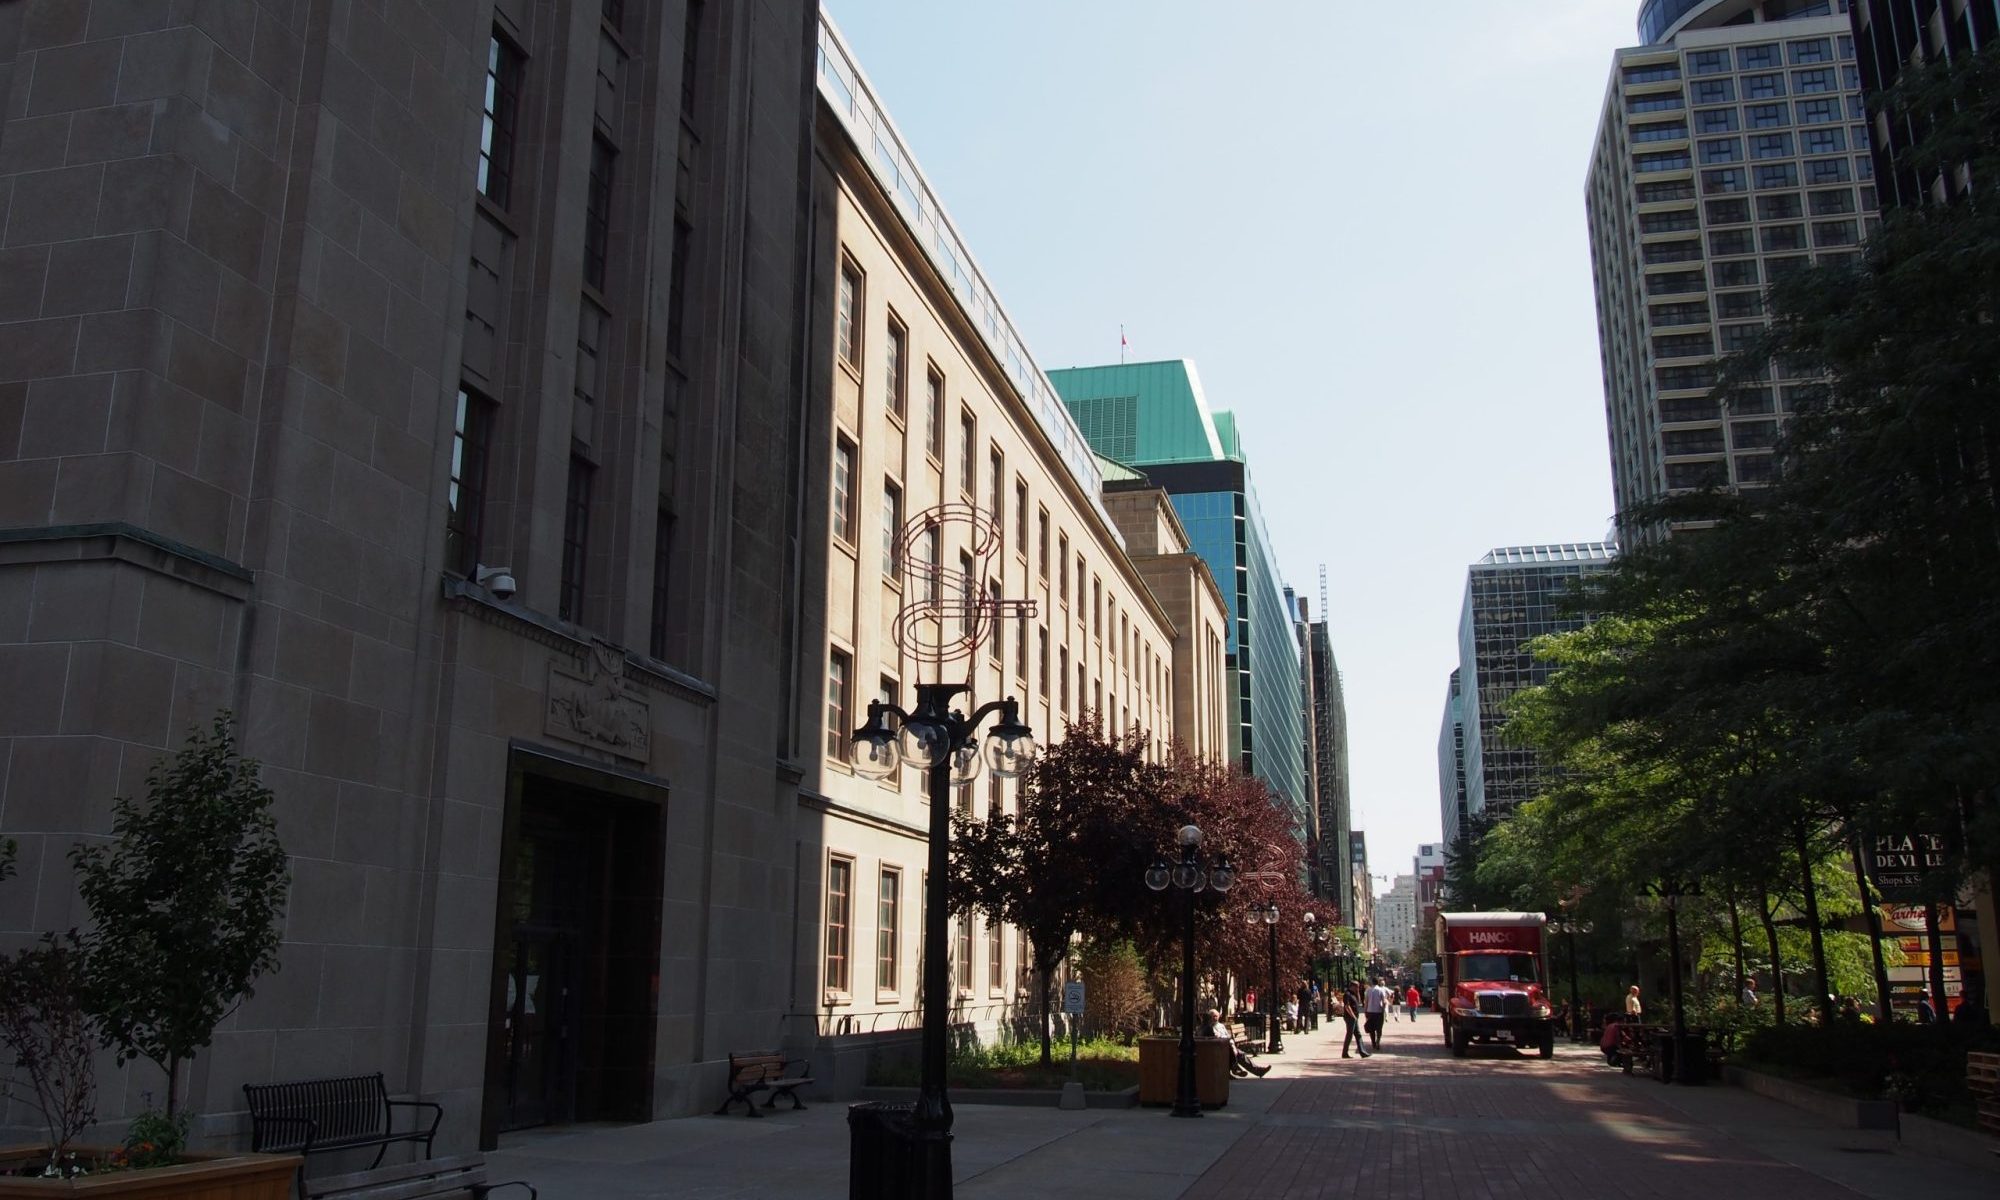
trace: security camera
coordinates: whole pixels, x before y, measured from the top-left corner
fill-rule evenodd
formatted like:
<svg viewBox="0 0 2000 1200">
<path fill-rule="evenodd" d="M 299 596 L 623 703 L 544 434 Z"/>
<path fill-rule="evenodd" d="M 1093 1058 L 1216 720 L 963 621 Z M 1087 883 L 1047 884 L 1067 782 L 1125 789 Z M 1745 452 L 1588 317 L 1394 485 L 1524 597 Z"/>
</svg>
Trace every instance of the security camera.
<svg viewBox="0 0 2000 1200">
<path fill-rule="evenodd" d="M 497 598 L 504 601 L 512 598 L 517 593 L 517 583 L 509 566 L 478 566 L 475 572 L 475 583 L 486 588 Z"/>
</svg>

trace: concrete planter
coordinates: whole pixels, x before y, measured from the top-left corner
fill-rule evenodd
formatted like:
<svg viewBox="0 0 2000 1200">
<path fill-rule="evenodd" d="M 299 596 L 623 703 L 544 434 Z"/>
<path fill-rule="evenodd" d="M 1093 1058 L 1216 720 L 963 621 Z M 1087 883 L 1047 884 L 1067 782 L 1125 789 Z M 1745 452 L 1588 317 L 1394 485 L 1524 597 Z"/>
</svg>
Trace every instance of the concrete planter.
<svg viewBox="0 0 2000 1200">
<path fill-rule="evenodd" d="M 1863 1099 L 1826 1091 L 1806 1084 L 1754 1071 L 1736 1065 L 1727 1065 L 1723 1068 L 1725 1079 L 1732 1085 L 1823 1116 L 1847 1128 L 1896 1132 L 1899 1128 L 1900 1115 L 1896 1101 Z"/>
<path fill-rule="evenodd" d="M 65 1180 L 5 1175 L 0 1177 L 0 1200 L 289 1200 L 300 1158 L 295 1155 L 189 1153 L 183 1163 L 146 1169 L 107 1171 Z M 47 1145 L 0 1148 L 0 1170 L 47 1158 Z M 95 1157 L 109 1153 L 110 1147 L 76 1146 L 78 1156 Z"/>
</svg>

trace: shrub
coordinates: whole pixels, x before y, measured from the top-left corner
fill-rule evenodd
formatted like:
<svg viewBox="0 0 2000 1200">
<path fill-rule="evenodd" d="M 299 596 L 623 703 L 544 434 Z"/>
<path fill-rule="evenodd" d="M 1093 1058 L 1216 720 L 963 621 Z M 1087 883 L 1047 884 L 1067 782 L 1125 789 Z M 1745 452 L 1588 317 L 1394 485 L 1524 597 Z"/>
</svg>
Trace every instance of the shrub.
<svg viewBox="0 0 2000 1200">
<path fill-rule="evenodd" d="M 1838 1019 L 1825 1026 L 1791 1023 L 1761 1027 L 1744 1035 L 1744 1059 L 1835 1082 L 1850 1091 L 1868 1097 L 1898 1099 L 1908 1110 L 1936 1113 L 1962 1109 L 1972 1099 L 1965 1085 L 1967 1050 L 2000 1050 L 2000 1032 L 1898 1023 L 1874 1024 Z"/>
</svg>

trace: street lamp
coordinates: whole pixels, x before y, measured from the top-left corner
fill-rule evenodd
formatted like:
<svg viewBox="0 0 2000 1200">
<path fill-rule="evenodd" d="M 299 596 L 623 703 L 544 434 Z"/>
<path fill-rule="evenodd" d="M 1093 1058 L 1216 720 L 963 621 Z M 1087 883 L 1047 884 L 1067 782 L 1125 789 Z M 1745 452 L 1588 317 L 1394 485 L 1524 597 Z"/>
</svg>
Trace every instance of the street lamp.
<svg viewBox="0 0 2000 1200">
<path fill-rule="evenodd" d="M 968 718 L 950 705 L 954 697 L 971 689 L 965 684 L 919 683 L 913 712 L 879 700 L 869 703 L 867 723 L 851 735 L 858 748 L 855 774 L 871 779 L 889 778 L 904 763 L 927 771 L 930 803 L 927 898 L 923 944 L 923 1015 L 920 1089 L 912 1116 L 922 1158 L 918 1171 L 927 1198 L 948 1200 L 952 1193 L 950 1148 L 953 1114 L 945 1089 L 950 983 L 948 965 L 950 787 L 976 777 L 981 757 L 978 730 L 987 717 L 998 714 L 982 752 L 987 769 L 998 778 L 1014 778 L 1033 761 L 1037 749 L 1031 730 L 1020 721 L 1017 702 L 1011 697 L 982 705 Z"/>
<path fill-rule="evenodd" d="M 1322 984 L 1321 975 L 1321 962 L 1328 939 L 1328 933 L 1324 926 L 1316 921 L 1315 914 L 1309 911 L 1301 916 L 1306 926 L 1310 947 L 1309 969 L 1314 989 L 1318 989 Z M 1315 1001 L 1306 1026 L 1316 1031 L 1318 1026 L 1319 1006 Z"/>
<path fill-rule="evenodd" d="M 1670 873 L 1665 875 L 1650 889 L 1665 902 L 1667 911 L 1670 959 L 1670 978 L 1673 1046 L 1672 1067 L 1673 1082 L 1692 1084 L 1699 1081 L 1689 1061 L 1683 994 L 1683 977 L 1677 911 L 1680 900 L 1685 897 L 1699 896 L 1702 892 L 1698 881 Z"/>
<path fill-rule="evenodd" d="M 1277 938 L 1276 925 L 1279 919 L 1279 910 L 1274 901 L 1263 906 L 1252 906 L 1247 917 L 1253 926 L 1262 922 L 1269 930 L 1269 997 L 1267 1021 L 1267 1052 L 1273 1055 L 1284 1052 L 1280 1031 L 1280 998 L 1277 968 Z"/>
<path fill-rule="evenodd" d="M 1171 886 L 1185 893 L 1184 951 L 1182 977 L 1182 1003 L 1176 1097 L 1170 1116 L 1185 1118 L 1203 1117 L 1196 1082 L 1194 1027 L 1195 1020 L 1194 895 L 1208 888 L 1225 894 L 1234 884 L 1237 873 L 1225 855 L 1210 859 L 1199 851 L 1203 836 L 1201 829 L 1191 824 L 1181 828 L 1176 836 L 1182 853 L 1178 864 L 1159 857 L 1144 875 L 1147 888 L 1159 893 Z"/>
<path fill-rule="evenodd" d="M 1580 1002 L 1576 937 L 1580 924 L 1570 913 L 1571 906 L 1576 903 L 1575 897 L 1558 899 L 1559 917 L 1556 928 L 1565 935 L 1568 950 L 1570 987 L 1570 1039 L 1573 1043 L 1582 1041 L 1584 1036 L 1584 1022 Z M 1588 925 L 1582 926 L 1587 931 Z"/>
</svg>

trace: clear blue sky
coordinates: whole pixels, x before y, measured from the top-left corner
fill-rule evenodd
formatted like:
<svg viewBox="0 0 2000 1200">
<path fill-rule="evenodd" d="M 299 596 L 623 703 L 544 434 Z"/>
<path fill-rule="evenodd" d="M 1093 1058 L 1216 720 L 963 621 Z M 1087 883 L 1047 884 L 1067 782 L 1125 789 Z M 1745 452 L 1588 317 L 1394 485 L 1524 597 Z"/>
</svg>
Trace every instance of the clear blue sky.
<svg viewBox="0 0 2000 1200">
<path fill-rule="evenodd" d="M 1425 5 L 1357 0 L 1264 0 L 1229 7 L 1191 0 L 1012 0 L 1004 5 L 908 0 L 829 0 L 827 6 L 1043 369 L 1117 361 L 1122 323 L 1133 361 L 1186 357 L 1196 361 L 1211 405 L 1239 413 L 1245 450 L 1286 579 L 1317 606 L 1319 564 L 1328 566 L 1333 636 L 1346 687 L 1356 827 L 1367 830 L 1372 872 L 1408 872 L 1416 844 L 1439 837 L 1436 743 L 1468 564 L 1494 546 L 1603 538 L 1613 507 L 1583 200 L 1584 178 L 1613 49 L 1633 43 L 1638 0 L 1444 0 Z"/>
</svg>

